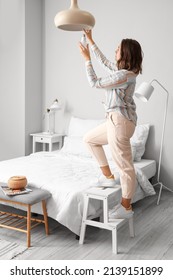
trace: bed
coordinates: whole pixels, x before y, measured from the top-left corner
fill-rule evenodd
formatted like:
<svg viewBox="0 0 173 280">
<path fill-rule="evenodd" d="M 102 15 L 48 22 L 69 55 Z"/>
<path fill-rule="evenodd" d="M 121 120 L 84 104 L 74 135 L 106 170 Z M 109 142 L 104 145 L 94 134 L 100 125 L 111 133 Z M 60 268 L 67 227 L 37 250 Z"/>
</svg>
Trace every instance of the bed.
<svg viewBox="0 0 173 280">
<path fill-rule="evenodd" d="M 97 165 L 88 152 L 84 144 L 82 139 L 85 132 L 102 122 L 104 120 L 86 120 L 74 117 L 71 117 L 67 134 L 64 139 L 64 144 L 61 150 L 57 150 L 52 152 L 41 152 L 33 153 L 28 156 L 21 157 L 3 161 L 0 162 L 0 182 L 7 182 L 10 177 L 16 175 L 23 175 L 27 177 L 29 185 L 48 190 L 52 195 L 47 202 L 47 206 L 48 216 L 54 219 L 79 236 L 82 217 L 84 197 L 83 195 L 85 190 L 90 187 L 90 182 L 95 176 L 99 176 L 100 171 Z M 150 195 L 154 195 L 155 191 L 149 180 L 156 174 L 156 162 L 151 159 L 143 159 L 142 157 L 145 151 L 145 146 L 149 132 L 149 124 L 138 125 L 131 140 L 131 144 L 136 174 L 136 182 L 137 186 L 135 195 L 133 199 L 133 203 Z M 117 183 L 120 184 L 118 172 L 112 160 L 108 145 L 105 145 L 105 150 L 111 167 L 116 177 Z M 96 216 L 100 208 L 100 203 L 94 200 L 89 209 L 89 215 Z M 40 205 L 35 205 L 31 211 L 41 214 L 41 210 Z M 121 196 L 121 189 L 111 203 L 118 203 Z"/>
</svg>

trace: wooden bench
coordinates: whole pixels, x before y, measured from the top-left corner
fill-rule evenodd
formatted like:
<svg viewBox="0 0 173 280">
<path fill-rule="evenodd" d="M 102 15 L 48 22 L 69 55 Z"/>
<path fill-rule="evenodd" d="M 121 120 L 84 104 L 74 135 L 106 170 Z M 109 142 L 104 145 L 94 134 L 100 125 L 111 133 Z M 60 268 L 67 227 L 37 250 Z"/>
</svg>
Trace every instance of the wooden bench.
<svg viewBox="0 0 173 280">
<path fill-rule="evenodd" d="M 46 199 L 47 199 L 52 195 L 46 190 L 45 190 L 29 186 L 28 187 L 33 191 L 28 193 L 12 196 L 8 196 L 4 194 L 1 188 L 0 189 L 0 202 L 2 202 L 10 206 L 17 204 L 17 205 L 26 207 L 27 215 L 27 216 L 20 215 L 12 213 L 1 211 L 0 212 L 0 227 L 18 231 L 23 232 L 27 234 L 27 247 L 31 247 L 31 229 L 42 223 L 45 225 L 46 236 L 47 235 L 49 234 L 48 220 L 47 216 L 46 203 Z M 41 203 L 42 205 L 43 215 L 43 219 L 32 218 L 31 215 L 31 206 L 37 203 Z M 0 183 L 2 184 L 0 185 L 6 185 L 4 184 Z"/>
</svg>

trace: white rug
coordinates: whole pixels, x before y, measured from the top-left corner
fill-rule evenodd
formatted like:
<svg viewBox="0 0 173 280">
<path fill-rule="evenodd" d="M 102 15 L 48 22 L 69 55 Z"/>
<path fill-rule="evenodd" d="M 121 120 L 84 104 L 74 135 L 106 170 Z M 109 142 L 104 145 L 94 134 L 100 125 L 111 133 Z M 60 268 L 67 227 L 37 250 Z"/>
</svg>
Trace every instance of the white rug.
<svg viewBox="0 0 173 280">
<path fill-rule="evenodd" d="M 1 240 L 0 238 L 0 260 L 11 260 L 15 258 L 17 256 L 21 254 L 27 250 L 27 247 L 25 246 L 23 246 L 18 243 L 13 243 L 5 240 Z"/>
</svg>

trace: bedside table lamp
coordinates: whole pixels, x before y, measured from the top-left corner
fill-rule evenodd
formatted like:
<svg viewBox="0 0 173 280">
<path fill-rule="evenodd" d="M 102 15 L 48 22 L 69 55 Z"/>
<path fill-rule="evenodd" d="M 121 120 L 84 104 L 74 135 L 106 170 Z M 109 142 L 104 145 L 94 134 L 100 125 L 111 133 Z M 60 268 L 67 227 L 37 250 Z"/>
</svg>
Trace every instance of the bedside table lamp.
<svg viewBox="0 0 173 280">
<path fill-rule="evenodd" d="M 157 205 L 158 205 L 160 200 L 161 194 L 163 187 L 170 191 L 171 192 L 173 192 L 173 190 L 168 188 L 169 187 L 164 186 L 162 182 L 160 182 L 160 171 L 161 167 L 162 155 L 164 139 L 165 129 L 167 113 L 168 102 L 169 94 L 168 92 L 162 84 L 155 79 L 154 79 L 150 82 L 152 83 L 143 82 L 135 92 L 135 96 L 144 102 L 147 102 L 151 96 L 152 92 L 154 91 L 154 87 L 152 86 L 153 82 L 155 82 L 160 85 L 166 94 L 166 99 L 164 113 L 162 130 L 161 141 L 159 159 L 158 169 L 157 178 L 157 183 L 156 183 L 152 186 L 160 185 L 159 195 L 158 196 Z"/>
<path fill-rule="evenodd" d="M 56 111 L 61 110 L 61 108 L 59 104 L 58 105 L 58 101 L 59 100 L 55 99 L 51 106 L 49 106 L 51 107 L 47 109 L 48 117 L 48 132 L 46 133 L 50 134 L 54 134 L 55 132 L 55 115 Z M 52 127 L 51 125 L 52 123 Z"/>
</svg>

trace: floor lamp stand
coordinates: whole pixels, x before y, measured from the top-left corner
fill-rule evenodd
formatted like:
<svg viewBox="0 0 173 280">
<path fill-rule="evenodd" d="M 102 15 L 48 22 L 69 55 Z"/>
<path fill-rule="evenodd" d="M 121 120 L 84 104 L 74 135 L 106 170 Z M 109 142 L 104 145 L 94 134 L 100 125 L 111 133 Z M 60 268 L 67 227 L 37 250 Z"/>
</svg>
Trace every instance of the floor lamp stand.
<svg viewBox="0 0 173 280">
<path fill-rule="evenodd" d="M 169 188 L 162 184 L 164 183 L 160 182 L 160 173 L 162 157 L 163 144 L 164 140 L 165 128 L 167 112 L 168 103 L 168 99 L 169 95 L 168 91 L 164 88 L 162 84 L 155 79 L 151 82 L 151 83 L 155 81 L 156 82 L 163 88 L 166 93 L 166 101 L 164 115 L 163 126 L 162 130 L 161 143 L 159 159 L 158 171 L 157 178 L 157 184 L 156 182 L 153 186 L 161 185 L 160 186 L 160 188 L 158 197 L 157 202 L 157 204 L 158 206 L 160 201 L 162 190 L 164 188 L 170 191 L 171 192 L 173 192 L 173 190 Z"/>
<path fill-rule="evenodd" d="M 158 206 L 160 201 L 162 190 L 164 188 L 173 193 L 173 190 L 169 188 L 164 185 L 163 184 L 162 182 L 158 182 L 153 185 L 154 186 L 160 185 L 160 187 L 157 201 L 157 204 Z"/>
</svg>

